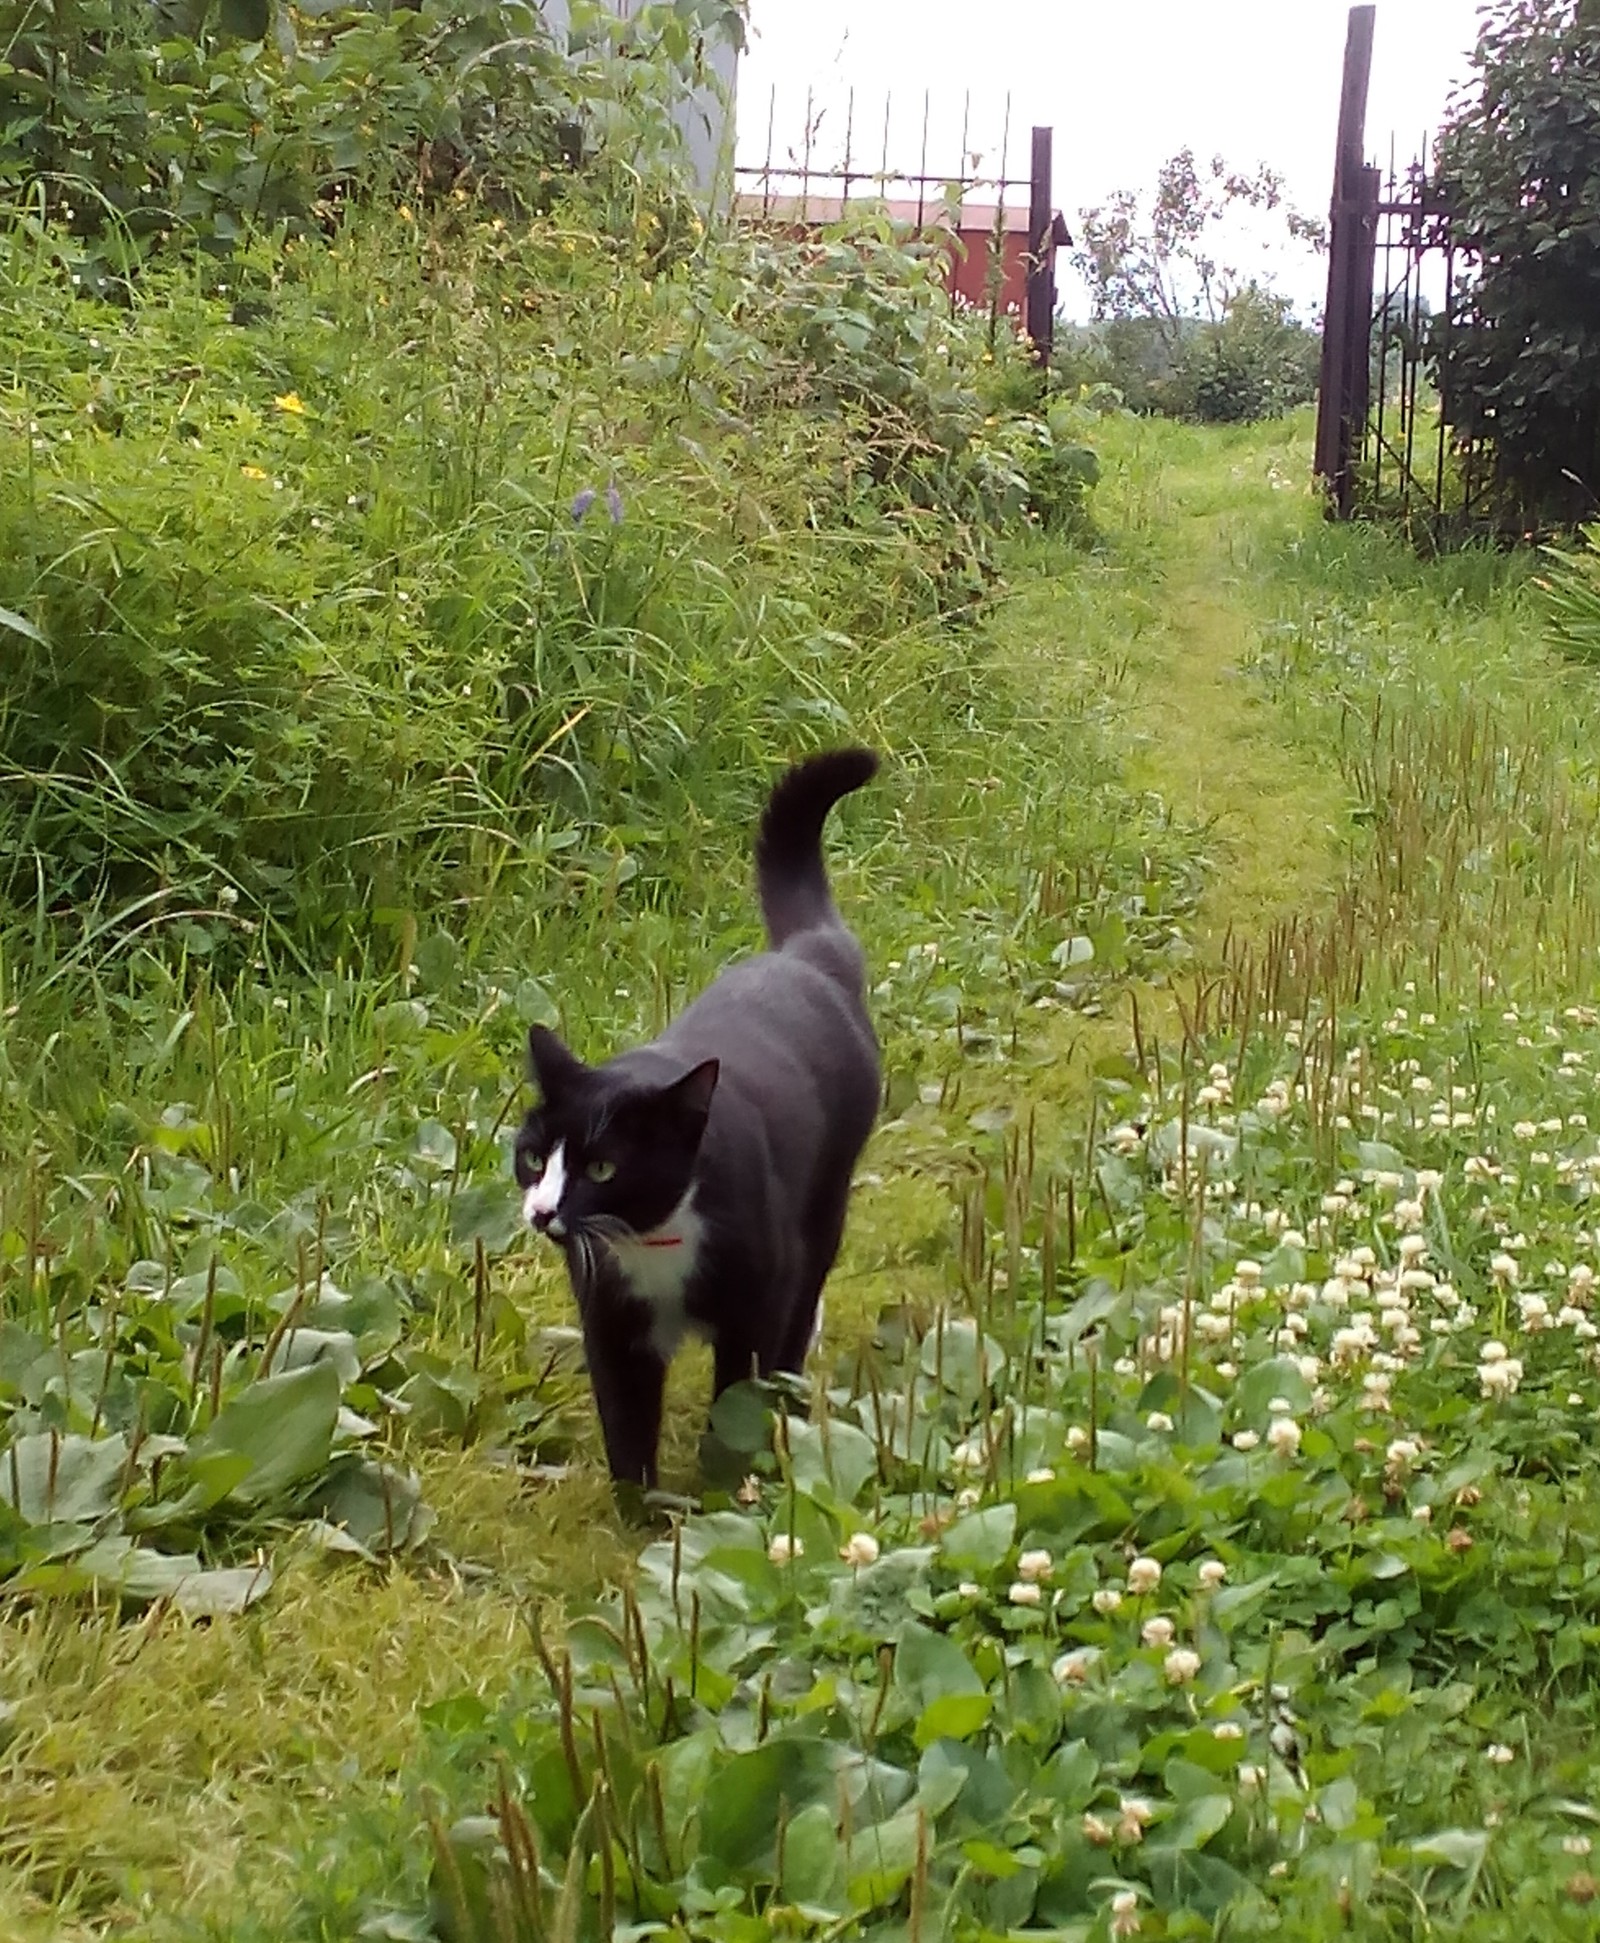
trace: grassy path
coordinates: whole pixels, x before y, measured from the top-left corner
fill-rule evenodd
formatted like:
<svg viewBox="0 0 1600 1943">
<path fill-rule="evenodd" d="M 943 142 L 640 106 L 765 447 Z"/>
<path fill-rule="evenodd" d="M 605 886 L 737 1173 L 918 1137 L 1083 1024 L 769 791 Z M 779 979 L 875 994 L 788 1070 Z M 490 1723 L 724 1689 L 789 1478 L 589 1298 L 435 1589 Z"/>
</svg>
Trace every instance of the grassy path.
<svg viewBox="0 0 1600 1943">
<path fill-rule="evenodd" d="M 14 1879 L 53 1886 L 52 1907 L 41 1919 L 34 1893 L 13 1899 L 0 1870 L 0 1930 L 9 1935 L 88 1935 L 148 1920 L 155 1935 L 180 1901 L 222 1911 L 259 1888 L 276 1852 L 310 1842 L 330 1796 L 353 1787 L 387 1790 L 415 1747 L 418 1709 L 465 1688 L 491 1693 L 528 1662 L 528 1606 L 578 1594 L 627 1565 L 630 1541 L 615 1525 L 597 1475 L 530 1494 L 476 1451 L 452 1455 L 432 1447 L 416 1454 L 446 1548 L 474 1570 L 354 1572 L 309 1555 L 286 1559 L 270 1606 L 247 1623 L 197 1630 L 158 1614 L 139 1628 L 38 1608 L 5 1624 L 5 1656 L 23 1685 L 49 1686 L 51 1724 L 30 1765 L 52 1780 L 9 1811 L 1 1858 Z M 1026 582 L 1000 620 L 1040 673 L 1040 748 L 1072 738 L 1075 713 L 1095 709 L 1128 783 L 1160 801 L 1173 821 L 1208 827 L 1212 870 L 1191 932 L 1203 959 L 1228 931 L 1255 933 L 1312 902 L 1336 880 L 1344 802 L 1336 779 L 1278 740 L 1271 709 L 1242 674 L 1260 619 L 1251 572 L 1263 550 L 1284 544 L 1310 510 L 1286 482 L 1304 477 L 1305 451 L 1285 433 L 1217 437 L 1170 427 L 1110 427 L 1103 515 L 1111 541 L 1102 558 Z M 918 1154 L 892 1132 L 878 1140 L 869 1163 L 877 1175 L 841 1266 L 835 1328 L 863 1328 L 883 1301 L 947 1297 L 951 1282 L 950 1204 Z M 1127 1011 L 1118 1005 L 1096 1021 L 1058 1014 L 1020 1082 L 1046 1116 L 1081 1118 L 1082 1088 L 1059 1034 L 1090 1050 L 1127 1039 Z M 686 1411 L 697 1416 L 704 1370 L 697 1363 L 675 1380 Z M 1155 989 L 1141 999 L 1158 1016 L 1168 999 Z"/>
<path fill-rule="evenodd" d="M 1230 930 L 1250 938 L 1304 909 L 1334 884 L 1341 868 L 1339 831 L 1349 807 L 1335 772 L 1308 764 L 1304 753 L 1285 741 L 1269 701 L 1253 690 L 1243 671 L 1263 615 L 1251 571 L 1265 548 L 1285 545 L 1310 514 L 1301 486 L 1310 462 L 1304 438 L 1276 450 L 1259 435 L 1202 438 L 1189 428 L 1159 427 L 1153 433 L 1172 453 L 1158 475 L 1165 504 L 1151 539 L 1161 575 L 1160 621 L 1136 667 L 1128 721 L 1130 779 L 1160 794 L 1176 816 L 1214 831 L 1217 864 L 1203 898 L 1194 940 L 1203 954 Z M 1142 476 L 1150 458 L 1136 450 L 1128 465 Z M 1218 443 L 1232 462 L 1218 465 Z"/>
</svg>

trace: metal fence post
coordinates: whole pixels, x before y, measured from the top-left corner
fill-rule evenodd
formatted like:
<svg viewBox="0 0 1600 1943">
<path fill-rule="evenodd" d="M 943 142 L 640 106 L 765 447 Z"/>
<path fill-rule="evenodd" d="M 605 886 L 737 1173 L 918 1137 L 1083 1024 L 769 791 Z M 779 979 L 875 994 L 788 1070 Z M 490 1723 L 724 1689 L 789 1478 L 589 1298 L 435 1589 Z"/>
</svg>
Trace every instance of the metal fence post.
<svg viewBox="0 0 1600 1943">
<path fill-rule="evenodd" d="M 1054 215 L 1052 195 L 1052 128 L 1036 126 L 1032 130 L 1029 224 L 1027 242 L 1025 325 L 1036 364 L 1048 369 L 1052 348 L 1055 299 L 1054 266 Z"/>
</svg>

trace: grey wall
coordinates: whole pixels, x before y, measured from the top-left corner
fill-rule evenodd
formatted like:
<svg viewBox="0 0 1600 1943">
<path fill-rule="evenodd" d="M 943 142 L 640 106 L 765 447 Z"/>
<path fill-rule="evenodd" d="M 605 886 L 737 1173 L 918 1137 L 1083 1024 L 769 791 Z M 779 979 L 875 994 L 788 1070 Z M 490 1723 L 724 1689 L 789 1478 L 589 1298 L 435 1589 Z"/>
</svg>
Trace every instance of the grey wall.
<svg viewBox="0 0 1600 1943">
<path fill-rule="evenodd" d="M 737 51 L 729 41 L 707 38 L 706 59 L 716 78 L 716 84 L 700 88 L 679 108 L 676 119 L 684 137 L 687 156 L 699 186 L 708 198 L 717 198 L 731 183 L 737 67 Z M 563 41 L 570 28 L 569 0 L 538 0 L 539 7 L 559 41 Z M 627 20 L 646 0 L 610 0 L 613 10 Z"/>
</svg>

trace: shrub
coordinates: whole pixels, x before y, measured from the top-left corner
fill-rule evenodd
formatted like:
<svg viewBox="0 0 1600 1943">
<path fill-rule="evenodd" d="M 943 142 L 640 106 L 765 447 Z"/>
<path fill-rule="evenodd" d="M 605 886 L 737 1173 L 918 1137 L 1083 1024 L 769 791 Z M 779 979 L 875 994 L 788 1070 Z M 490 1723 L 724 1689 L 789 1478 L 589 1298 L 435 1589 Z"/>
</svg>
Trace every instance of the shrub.
<svg viewBox="0 0 1600 1943">
<path fill-rule="evenodd" d="M 953 648 L 930 685 L 913 630 L 979 599 L 997 574 L 996 536 L 1008 522 L 1080 523 L 1093 462 L 1073 432 L 993 412 L 1021 352 L 989 353 L 981 325 L 954 315 L 924 260 L 882 232 L 810 243 L 741 234 L 703 238 L 678 274 L 658 275 L 657 230 L 586 232 L 582 193 L 531 225 L 472 215 L 355 214 L 332 242 L 246 240 L 227 273 L 174 260 L 149 267 L 122 303 L 63 303 L 65 273 L 37 225 L 18 223 L 0 243 L 0 341 L 16 387 L 0 407 L 0 822 L 0 897 L 68 913 L 256 910 L 303 948 L 339 937 L 375 909 L 481 900 L 513 878 L 544 886 L 619 869 L 618 828 L 636 871 L 665 833 L 715 810 L 778 750 L 829 736 L 909 681 L 935 711 L 971 701 Z"/>
<path fill-rule="evenodd" d="M 1571 520 L 1592 510 L 1600 493 L 1600 19 L 1592 0 L 1498 0 L 1487 11 L 1475 53 L 1476 89 L 1457 104 L 1437 148 L 1444 193 L 1455 214 L 1454 241 L 1477 255 L 1478 271 L 1453 294 L 1448 330 L 1437 337 L 1439 386 L 1446 419 L 1458 439 L 1486 445 L 1492 454 L 1492 493 L 1502 520 L 1519 527 L 1542 519 Z"/>
<path fill-rule="evenodd" d="M 39 190 L 76 275 L 90 286 L 125 275 L 166 237 L 225 255 L 251 230 L 279 228 L 294 236 L 331 224 L 342 205 L 376 195 L 428 201 L 469 188 L 510 214 L 548 207 L 562 179 L 575 170 L 620 189 L 631 229 L 646 162 L 658 191 L 671 191 L 661 167 L 678 140 L 671 109 L 703 75 L 697 35 L 740 31 L 736 0 L 691 0 L 684 6 L 643 5 L 629 21 L 584 0 L 574 5 L 575 55 L 557 51 L 536 0 L 428 0 L 379 10 L 344 2 L 299 10 L 272 0 L 162 0 L 153 20 L 150 0 L 0 0 L 0 188 Z"/>
</svg>

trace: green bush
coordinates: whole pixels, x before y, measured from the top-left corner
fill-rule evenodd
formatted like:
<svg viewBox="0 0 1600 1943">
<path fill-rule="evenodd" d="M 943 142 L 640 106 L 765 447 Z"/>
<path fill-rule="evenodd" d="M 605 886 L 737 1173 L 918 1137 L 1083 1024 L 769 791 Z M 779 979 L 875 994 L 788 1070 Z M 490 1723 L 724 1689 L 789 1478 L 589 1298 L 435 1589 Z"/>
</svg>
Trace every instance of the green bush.
<svg viewBox="0 0 1600 1943">
<path fill-rule="evenodd" d="M 545 208 L 568 173 L 610 183 L 631 223 L 648 163 L 654 196 L 672 202 L 665 163 L 678 141 L 672 110 L 703 74 L 703 36 L 741 30 L 736 0 L 643 5 L 627 22 L 589 0 L 574 4 L 574 54 L 557 51 L 536 0 L 430 0 L 379 9 L 344 0 L 297 9 L 275 0 L 0 0 L 0 189 L 38 192 L 74 274 L 88 286 L 123 277 L 165 239 L 223 254 L 263 227 L 295 235 L 330 226 L 345 203 L 375 196 L 429 201 L 470 190 L 510 214 Z"/>
<path fill-rule="evenodd" d="M 766 236 L 702 237 L 688 266 L 663 276 L 653 218 L 629 235 L 585 229 L 581 195 L 528 225 L 486 215 L 359 214 L 332 240 L 242 243 L 223 281 L 203 261 L 150 265 L 125 300 L 64 302 L 67 273 L 37 222 L 16 222 L 0 244 L 0 341 L 15 388 L 0 406 L 0 632 L 0 898 L 75 917 L 201 910 L 214 948 L 252 911 L 307 949 L 404 903 L 473 903 L 521 881 L 541 890 L 649 868 L 656 847 L 698 814 L 744 814 L 743 782 L 780 751 L 836 734 L 886 693 L 925 693 L 933 710 L 972 702 L 950 648 L 931 687 L 916 627 L 968 606 L 993 584 L 1005 525 L 1079 525 L 1094 463 L 1073 431 L 991 411 L 1022 353 L 989 354 L 982 326 L 952 315 L 926 261 L 883 232 L 807 245 Z"/>
<path fill-rule="evenodd" d="M 1501 520 L 1515 528 L 1547 519 L 1570 521 L 1591 513 L 1600 494 L 1600 16 L 1591 0 L 1498 0 L 1486 13 L 1475 53 L 1479 87 L 1459 105 L 1437 148 L 1442 192 L 1453 212 L 1452 240 L 1477 258 L 1477 270 L 1453 291 L 1447 330 L 1436 333 L 1437 379 L 1447 422 L 1460 440 L 1487 446 L 1492 455 L 1493 494 Z"/>
<path fill-rule="evenodd" d="M 1132 411 L 1212 423 L 1240 423 L 1280 416 L 1315 397 L 1320 355 L 1320 335 L 1297 321 L 1287 299 L 1252 283 L 1231 295 L 1220 320 L 1119 317 L 1069 334 L 1054 363 L 1058 381 L 1079 388 L 1109 386 Z"/>
</svg>

